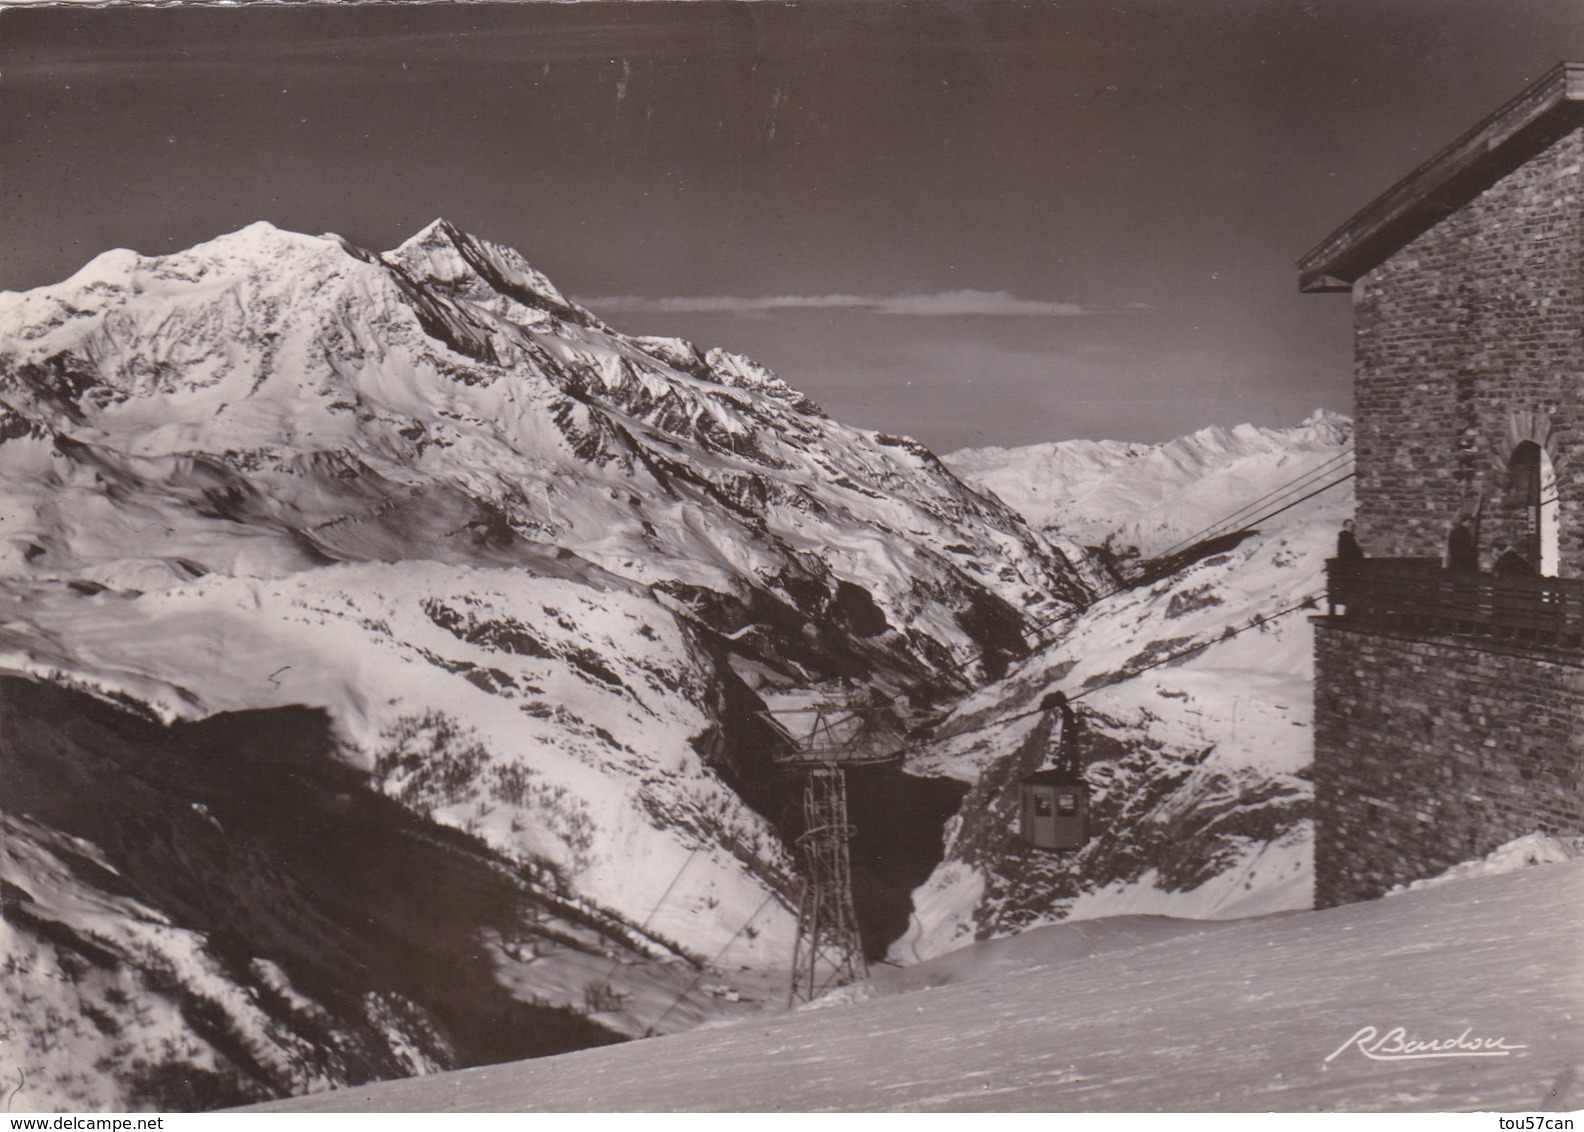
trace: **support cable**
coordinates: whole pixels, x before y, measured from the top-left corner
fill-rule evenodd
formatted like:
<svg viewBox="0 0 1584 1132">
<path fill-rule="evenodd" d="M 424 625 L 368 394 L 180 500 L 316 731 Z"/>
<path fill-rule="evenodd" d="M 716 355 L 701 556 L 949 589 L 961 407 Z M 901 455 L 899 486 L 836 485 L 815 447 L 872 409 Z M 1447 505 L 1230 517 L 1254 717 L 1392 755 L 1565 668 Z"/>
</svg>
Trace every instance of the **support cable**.
<svg viewBox="0 0 1584 1132">
<path fill-rule="evenodd" d="M 1251 527 L 1259 523 L 1263 523 L 1301 503 L 1352 479 L 1356 477 L 1356 472 L 1350 472 L 1335 480 L 1290 502 L 1279 508 L 1264 514 L 1247 525 Z"/>
<path fill-rule="evenodd" d="M 647 1038 L 653 1036 L 656 1028 L 660 1023 L 698 984 L 710 968 L 714 967 L 729 948 L 743 933 L 760 913 L 778 896 L 772 890 L 757 909 L 744 922 L 709 962 L 673 1000 L 669 1006 L 652 1022 L 641 1037 Z"/>
<path fill-rule="evenodd" d="M 648 914 L 639 926 L 639 932 L 644 934 L 654 916 L 664 904 L 697 854 L 701 846 L 695 845 L 681 866 Z M 615 972 L 621 961 L 618 954 L 612 961 L 602 980 L 608 990 L 610 977 Z"/>
<path fill-rule="evenodd" d="M 1096 602 L 1132 588 L 1124 584 L 1095 596 L 1089 606 L 1067 610 L 1033 626 L 1028 632 L 1035 638 L 1028 655 L 1019 659 L 1019 664 L 1031 659 L 1033 654 L 1050 643 L 1039 639 L 1047 630 L 1084 612 Z M 1240 530 L 1250 529 L 1308 500 L 1353 479 L 1357 473 L 1349 472 L 1324 485 L 1271 511 L 1257 515 L 1242 526 Z M 936 678 L 953 676 L 981 658 L 969 657 L 938 673 Z M 874 706 L 889 705 L 918 686 L 907 689 L 880 698 Z M 858 718 L 861 712 L 855 711 L 831 721 L 831 726 Z M 1165 560 L 1169 555 L 1160 555 L 1144 561 L 1153 564 Z M 1250 508 L 1245 507 L 1232 514 L 1237 515 Z M 1307 473 L 1295 479 L 1294 483 L 1307 477 Z M 1281 495 L 1286 492 L 1279 490 L 1268 494 Z M 1224 520 L 1206 530 L 1225 524 Z"/>
<path fill-rule="evenodd" d="M 1268 615 L 1258 615 L 1246 625 L 1213 639 L 1191 645 L 1146 664 L 1136 669 L 1119 674 L 1115 679 L 1080 692 L 1069 697 L 1069 702 L 1075 702 L 1084 698 L 1092 692 L 1101 690 L 1135 678 L 1150 670 L 1160 667 L 1256 628 L 1262 629 L 1271 622 L 1300 611 L 1317 609 L 1321 595 L 1310 595 L 1298 604 Z"/>
<path fill-rule="evenodd" d="M 1248 512 L 1255 512 L 1279 498 L 1308 485 L 1304 481 L 1312 481 L 1340 470 L 1340 465 L 1354 455 L 1353 450 L 1348 448 L 1334 456 L 1196 532 L 1163 551 L 1153 556 L 1152 561 L 1165 559 L 1188 548 L 1210 536 L 1220 528 L 1240 525 L 1245 527 L 1262 520 L 1245 520 L 1241 517 Z"/>
<path fill-rule="evenodd" d="M 1115 674 L 1115 678 L 1067 697 L 1069 703 L 1077 702 L 1093 692 L 1102 690 L 1138 677 L 1146 672 L 1208 648 L 1212 645 L 1231 639 L 1254 628 L 1261 628 L 1280 618 L 1302 610 L 1318 609 L 1319 595 L 1310 595 L 1299 604 L 1269 615 L 1258 615 L 1248 624 L 1240 628 L 1224 633 L 1219 637 L 1197 643 L 1157 659 L 1136 669 Z M 974 733 L 995 726 L 1042 714 L 1044 709 L 1035 708 L 1023 712 L 994 718 L 976 726 L 953 732 L 952 737 Z"/>
</svg>

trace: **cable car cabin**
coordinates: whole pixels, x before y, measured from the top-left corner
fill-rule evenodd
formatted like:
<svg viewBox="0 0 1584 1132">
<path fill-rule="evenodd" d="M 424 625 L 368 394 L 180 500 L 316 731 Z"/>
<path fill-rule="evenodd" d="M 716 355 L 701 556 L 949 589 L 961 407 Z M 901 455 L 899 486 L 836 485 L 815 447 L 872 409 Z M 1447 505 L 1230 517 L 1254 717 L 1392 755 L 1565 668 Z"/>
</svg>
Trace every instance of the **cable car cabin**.
<svg viewBox="0 0 1584 1132">
<path fill-rule="evenodd" d="M 1053 851 L 1070 851 L 1082 848 L 1088 841 L 1089 786 L 1081 777 L 1060 769 L 1046 769 L 1024 778 L 1019 783 L 1020 805 L 1020 836 L 1024 842 L 1036 848 Z"/>
</svg>

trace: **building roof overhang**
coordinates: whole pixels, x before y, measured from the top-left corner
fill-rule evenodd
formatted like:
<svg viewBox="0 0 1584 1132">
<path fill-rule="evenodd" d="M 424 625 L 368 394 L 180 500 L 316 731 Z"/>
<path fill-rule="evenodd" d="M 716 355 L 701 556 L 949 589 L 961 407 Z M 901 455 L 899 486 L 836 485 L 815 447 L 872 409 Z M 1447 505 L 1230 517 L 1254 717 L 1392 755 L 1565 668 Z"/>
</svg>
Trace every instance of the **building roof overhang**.
<svg viewBox="0 0 1584 1132">
<path fill-rule="evenodd" d="M 1308 293 L 1349 291 L 1353 282 L 1470 200 L 1584 122 L 1584 63 L 1571 62 L 1558 65 L 1526 90 L 1390 188 L 1299 260 L 1300 290 Z"/>
</svg>

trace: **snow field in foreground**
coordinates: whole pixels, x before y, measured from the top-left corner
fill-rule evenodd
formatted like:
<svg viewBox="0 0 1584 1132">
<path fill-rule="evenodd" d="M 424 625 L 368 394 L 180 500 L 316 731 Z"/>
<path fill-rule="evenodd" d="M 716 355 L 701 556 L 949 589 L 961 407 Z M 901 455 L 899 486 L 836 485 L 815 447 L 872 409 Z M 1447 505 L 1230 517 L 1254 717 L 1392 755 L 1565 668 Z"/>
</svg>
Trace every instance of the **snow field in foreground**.
<svg viewBox="0 0 1584 1132">
<path fill-rule="evenodd" d="M 293 1111 L 701 1110 L 778 1111 L 1412 1111 L 1569 1109 L 1584 1104 L 1584 1085 L 1572 1070 L 1584 1045 L 1584 946 L 1576 937 L 1575 911 L 1584 896 L 1584 861 L 1571 861 L 1505 875 L 1483 876 L 1369 903 L 1213 925 L 1140 917 L 1059 925 L 962 951 L 899 975 L 904 988 L 937 979 L 947 984 L 887 995 L 878 977 L 870 1000 L 616 1047 L 304 1098 L 268 1107 Z M 1411 1043 L 1438 1043 L 1440 1057 L 1393 1057 Z"/>
</svg>

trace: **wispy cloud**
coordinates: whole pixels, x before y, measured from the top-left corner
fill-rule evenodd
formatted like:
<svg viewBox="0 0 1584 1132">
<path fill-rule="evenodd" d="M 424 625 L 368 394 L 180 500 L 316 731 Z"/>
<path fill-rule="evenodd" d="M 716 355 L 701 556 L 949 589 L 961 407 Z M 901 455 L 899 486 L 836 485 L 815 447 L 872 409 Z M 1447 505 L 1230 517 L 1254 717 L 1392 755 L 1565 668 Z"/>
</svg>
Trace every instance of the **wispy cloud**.
<svg viewBox="0 0 1584 1132">
<path fill-rule="evenodd" d="M 919 317 L 1003 316 L 1020 317 L 1067 317 L 1091 313 L 1090 309 L 1075 303 L 1025 299 L 1003 291 L 962 290 L 922 294 L 905 294 L 886 296 L 847 294 L 808 296 L 789 295 L 752 297 L 726 296 L 670 297 L 609 296 L 579 299 L 583 306 L 598 312 L 621 313 L 708 313 L 756 315 L 795 310 L 846 310 L 866 313 Z"/>
</svg>

